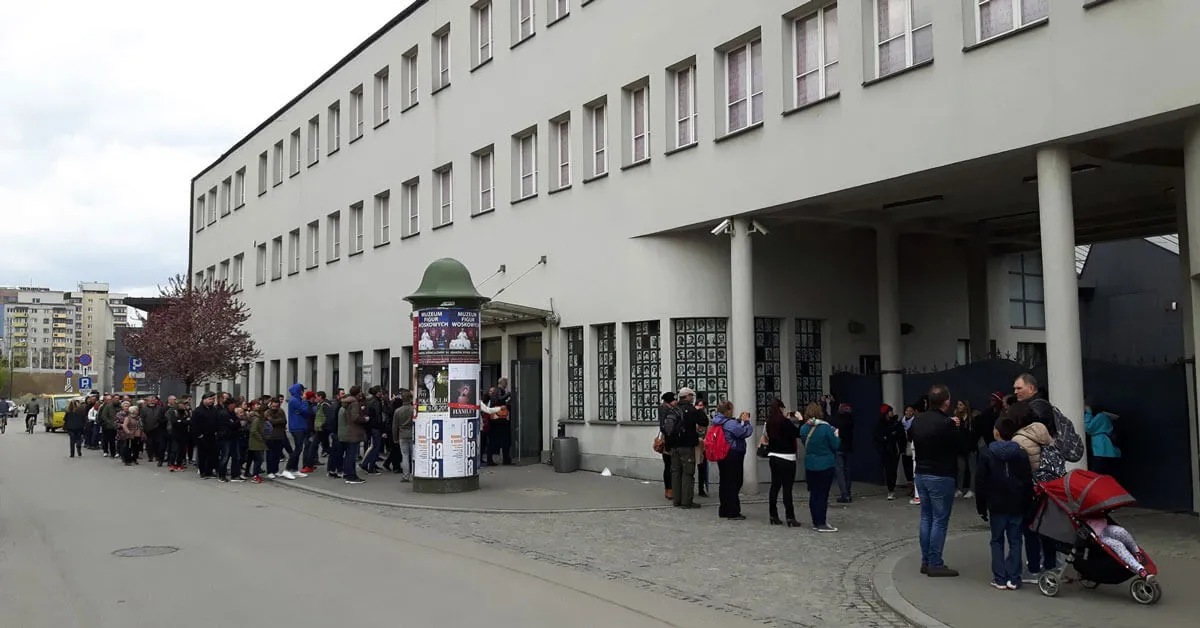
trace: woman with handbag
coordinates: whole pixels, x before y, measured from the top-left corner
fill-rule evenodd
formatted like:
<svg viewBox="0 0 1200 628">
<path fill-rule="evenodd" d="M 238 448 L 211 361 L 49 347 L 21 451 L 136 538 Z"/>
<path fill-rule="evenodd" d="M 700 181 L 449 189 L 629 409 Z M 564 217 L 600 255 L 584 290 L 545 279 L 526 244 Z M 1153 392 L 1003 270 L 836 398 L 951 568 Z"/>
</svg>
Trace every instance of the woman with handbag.
<svg viewBox="0 0 1200 628">
<path fill-rule="evenodd" d="M 796 521 L 793 498 L 793 487 L 796 473 L 798 448 L 799 428 L 791 416 L 787 413 L 781 400 L 775 398 L 771 404 L 766 424 L 766 430 L 759 447 L 759 457 L 767 457 L 771 476 L 771 483 L 769 495 L 769 513 L 771 525 L 781 525 L 785 522 L 778 517 L 777 499 L 782 489 L 787 527 L 801 527 L 800 521 Z"/>
<path fill-rule="evenodd" d="M 829 493 L 835 477 L 836 457 L 841 445 L 838 431 L 824 420 L 824 414 L 819 403 L 809 403 L 805 410 L 807 421 L 800 429 L 799 438 L 805 448 L 805 460 L 806 480 L 809 490 L 810 515 L 813 521 L 813 529 L 818 532 L 836 532 L 838 528 L 828 525 L 826 518 L 828 507 Z"/>
</svg>

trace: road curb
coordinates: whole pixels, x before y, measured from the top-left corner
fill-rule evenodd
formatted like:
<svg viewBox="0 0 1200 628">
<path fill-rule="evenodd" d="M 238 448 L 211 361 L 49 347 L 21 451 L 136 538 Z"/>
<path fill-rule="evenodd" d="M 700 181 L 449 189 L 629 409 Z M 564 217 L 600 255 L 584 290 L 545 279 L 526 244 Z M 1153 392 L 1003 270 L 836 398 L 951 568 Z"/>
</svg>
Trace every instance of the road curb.
<svg viewBox="0 0 1200 628">
<path fill-rule="evenodd" d="M 920 628 L 953 628 L 920 610 L 900 594 L 895 585 L 893 574 L 900 561 L 914 552 L 914 548 L 911 542 L 904 546 L 889 553 L 876 565 L 872 580 L 874 590 L 879 597 L 891 610 L 900 615 L 911 624 Z M 966 533 L 949 536 L 946 541 L 962 538 L 976 533 Z"/>
</svg>

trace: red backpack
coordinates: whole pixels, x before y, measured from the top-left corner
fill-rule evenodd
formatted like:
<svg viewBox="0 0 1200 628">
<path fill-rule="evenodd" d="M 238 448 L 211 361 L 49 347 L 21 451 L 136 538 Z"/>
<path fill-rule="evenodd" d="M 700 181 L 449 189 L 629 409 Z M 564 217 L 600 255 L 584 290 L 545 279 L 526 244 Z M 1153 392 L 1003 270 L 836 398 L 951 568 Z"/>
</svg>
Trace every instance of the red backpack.
<svg viewBox="0 0 1200 628">
<path fill-rule="evenodd" d="M 730 448 L 723 426 L 710 426 L 707 431 L 704 440 L 704 450 L 705 456 L 708 461 L 718 462 L 726 458 Z"/>
</svg>

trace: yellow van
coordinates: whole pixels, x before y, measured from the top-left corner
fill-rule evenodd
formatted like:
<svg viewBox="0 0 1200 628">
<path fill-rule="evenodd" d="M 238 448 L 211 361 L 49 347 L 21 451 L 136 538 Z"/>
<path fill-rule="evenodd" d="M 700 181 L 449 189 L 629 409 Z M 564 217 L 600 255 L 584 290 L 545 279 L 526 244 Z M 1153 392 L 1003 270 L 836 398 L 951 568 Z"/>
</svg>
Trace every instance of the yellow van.
<svg viewBox="0 0 1200 628">
<path fill-rule="evenodd" d="M 65 420 L 65 413 L 70 401 L 81 398 L 76 394 L 44 394 L 40 396 L 40 402 L 42 406 L 43 422 L 46 431 L 53 432 L 63 428 Z"/>
</svg>

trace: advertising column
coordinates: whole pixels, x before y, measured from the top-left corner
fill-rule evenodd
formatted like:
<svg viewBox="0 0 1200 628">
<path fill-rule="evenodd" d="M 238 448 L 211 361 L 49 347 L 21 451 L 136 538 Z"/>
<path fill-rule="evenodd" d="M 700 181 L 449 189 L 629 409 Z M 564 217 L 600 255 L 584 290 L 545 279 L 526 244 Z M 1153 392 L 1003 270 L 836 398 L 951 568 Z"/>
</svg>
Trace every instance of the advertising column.
<svg viewBox="0 0 1200 628">
<path fill-rule="evenodd" d="M 419 490 L 432 484 L 421 480 L 438 481 L 460 479 L 464 484 L 478 486 L 480 427 L 478 382 L 480 369 L 480 315 L 478 309 L 440 307 L 419 309 L 414 312 L 413 324 L 415 417 L 414 432 L 414 489 Z"/>
</svg>

